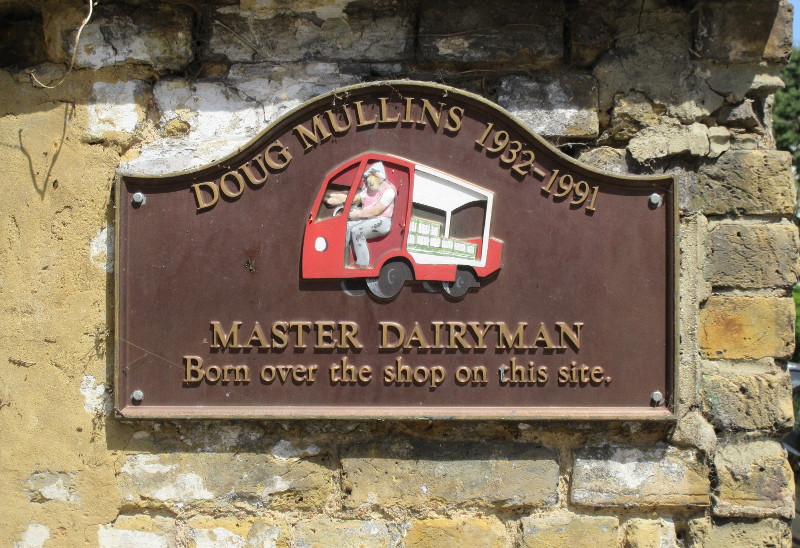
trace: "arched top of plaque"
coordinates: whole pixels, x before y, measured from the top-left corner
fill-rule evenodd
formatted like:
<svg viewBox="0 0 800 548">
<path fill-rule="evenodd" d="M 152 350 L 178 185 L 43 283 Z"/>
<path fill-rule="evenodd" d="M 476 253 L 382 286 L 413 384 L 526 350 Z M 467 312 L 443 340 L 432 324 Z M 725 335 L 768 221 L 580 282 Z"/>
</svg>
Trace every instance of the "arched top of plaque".
<svg viewBox="0 0 800 548">
<path fill-rule="evenodd" d="M 343 87 L 316 97 L 290 110 L 271 123 L 247 144 L 229 155 L 206 166 L 166 175 L 133 174 L 123 176 L 123 180 L 143 184 L 168 185 L 178 183 L 191 183 L 215 178 L 250 161 L 272 143 L 279 141 L 293 152 L 296 144 L 304 154 L 320 148 L 329 141 L 344 137 L 351 132 L 387 130 L 398 131 L 411 130 L 423 145 L 428 136 L 421 132 L 425 128 L 453 139 L 463 140 L 462 132 L 465 121 L 478 121 L 484 131 L 477 134 L 470 133 L 466 139 L 474 141 L 476 151 L 484 151 L 487 156 L 499 158 L 513 176 L 521 180 L 527 176 L 543 178 L 548 172 L 543 165 L 566 164 L 577 174 L 624 186 L 651 186 L 658 181 L 669 186 L 675 179 L 670 175 L 631 175 L 607 172 L 582 163 L 563 153 L 502 107 L 477 94 L 437 83 L 405 80 L 390 80 L 373 82 Z"/>
</svg>

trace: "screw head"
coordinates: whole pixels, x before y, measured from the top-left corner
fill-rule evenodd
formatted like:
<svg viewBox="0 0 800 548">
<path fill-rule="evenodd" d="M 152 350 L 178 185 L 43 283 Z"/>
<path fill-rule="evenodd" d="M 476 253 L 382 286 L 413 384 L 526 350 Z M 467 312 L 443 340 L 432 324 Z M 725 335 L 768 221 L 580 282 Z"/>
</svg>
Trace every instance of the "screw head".
<svg viewBox="0 0 800 548">
<path fill-rule="evenodd" d="M 143 400 L 144 398 L 144 394 L 142 390 L 138 389 L 134 391 L 133 391 L 130 397 L 132 402 L 136 405 L 140 404 Z"/>
<path fill-rule="evenodd" d="M 664 397 L 662 393 L 658 390 L 656 390 L 651 393 L 651 399 L 655 404 L 657 406 L 661 405 L 664 401 Z"/>
<path fill-rule="evenodd" d="M 141 192 L 137 192 L 133 194 L 132 199 L 132 203 L 137 206 L 142 205 L 146 203 L 146 196 Z"/>
<path fill-rule="evenodd" d="M 649 196 L 649 202 L 651 206 L 651 207 L 655 208 L 659 207 L 662 203 L 662 199 L 661 195 L 657 193 L 654 193 Z"/>
</svg>

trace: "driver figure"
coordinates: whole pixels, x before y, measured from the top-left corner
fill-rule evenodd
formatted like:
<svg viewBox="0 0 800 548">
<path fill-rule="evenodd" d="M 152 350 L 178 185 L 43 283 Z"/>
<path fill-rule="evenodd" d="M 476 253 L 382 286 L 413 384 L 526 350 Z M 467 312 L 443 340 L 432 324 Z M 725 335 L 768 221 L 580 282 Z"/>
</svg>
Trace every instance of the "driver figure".
<svg viewBox="0 0 800 548">
<path fill-rule="evenodd" d="M 382 162 L 377 162 L 366 169 L 362 176 L 365 185 L 353 199 L 353 205 L 361 205 L 360 209 L 352 207 L 348 217 L 345 245 L 351 245 L 355 256 L 355 268 L 368 268 L 370 264 L 370 255 L 366 240 L 376 238 L 388 234 L 391 229 L 391 222 L 396 194 L 394 186 L 387 180 L 385 168 Z M 337 193 L 330 196 L 325 202 L 331 206 L 340 205 L 346 201 L 347 195 L 343 193 Z"/>
</svg>

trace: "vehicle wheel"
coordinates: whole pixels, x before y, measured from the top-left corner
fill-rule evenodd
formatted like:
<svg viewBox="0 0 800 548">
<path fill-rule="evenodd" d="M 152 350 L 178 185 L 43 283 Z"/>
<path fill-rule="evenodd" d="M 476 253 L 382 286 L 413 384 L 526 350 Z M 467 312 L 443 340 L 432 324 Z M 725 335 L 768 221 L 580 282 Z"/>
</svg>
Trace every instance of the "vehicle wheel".
<svg viewBox="0 0 800 548">
<path fill-rule="evenodd" d="M 387 263 L 381 268 L 379 276 L 375 278 L 368 278 L 366 281 L 367 287 L 372 294 L 377 297 L 383 299 L 390 299 L 397 295 L 403 287 L 406 281 L 410 280 L 412 273 L 410 268 L 406 263 L 399 261 Z"/>
<path fill-rule="evenodd" d="M 357 297 L 362 296 L 366 294 L 366 285 L 363 279 L 343 279 L 340 283 L 340 287 L 345 294 L 352 297 Z"/>
<path fill-rule="evenodd" d="M 446 294 L 451 297 L 458 298 L 463 297 L 471 287 L 477 287 L 479 285 L 475 276 L 471 271 L 458 269 L 455 281 L 451 282 L 443 282 L 443 288 Z"/>
<path fill-rule="evenodd" d="M 423 281 L 422 285 L 425 291 L 432 293 L 439 293 L 442 289 L 441 282 Z"/>
</svg>

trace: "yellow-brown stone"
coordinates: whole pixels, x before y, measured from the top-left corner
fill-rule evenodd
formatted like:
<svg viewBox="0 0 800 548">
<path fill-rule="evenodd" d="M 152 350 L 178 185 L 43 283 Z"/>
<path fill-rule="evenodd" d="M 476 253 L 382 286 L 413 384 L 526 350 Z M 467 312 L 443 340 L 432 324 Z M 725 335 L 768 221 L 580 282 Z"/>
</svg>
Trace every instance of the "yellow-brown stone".
<svg viewBox="0 0 800 548">
<path fill-rule="evenodd" d="M 700 312 L 700 323 L 699 340 L 701 355 L 708 358 L 749 359 L 757 359 L 767 357 L 785 358 L 791 354 L 794 343 L 794 305 L 791 298 L 721 296 L 713 296 L 708 299 L 705 306 Z"/>
<path fill-rule="evenodd" d="M 503 548 L 506 544 L 506 531 L 502 523 L 496 518 L 476 518 L 446 519 L 433 519 L 413 521 L 404 540 L 406 545 L 416 548 L 440 548 L 446 546 L 478 546 L 486 548 Z"/>
</svg>

